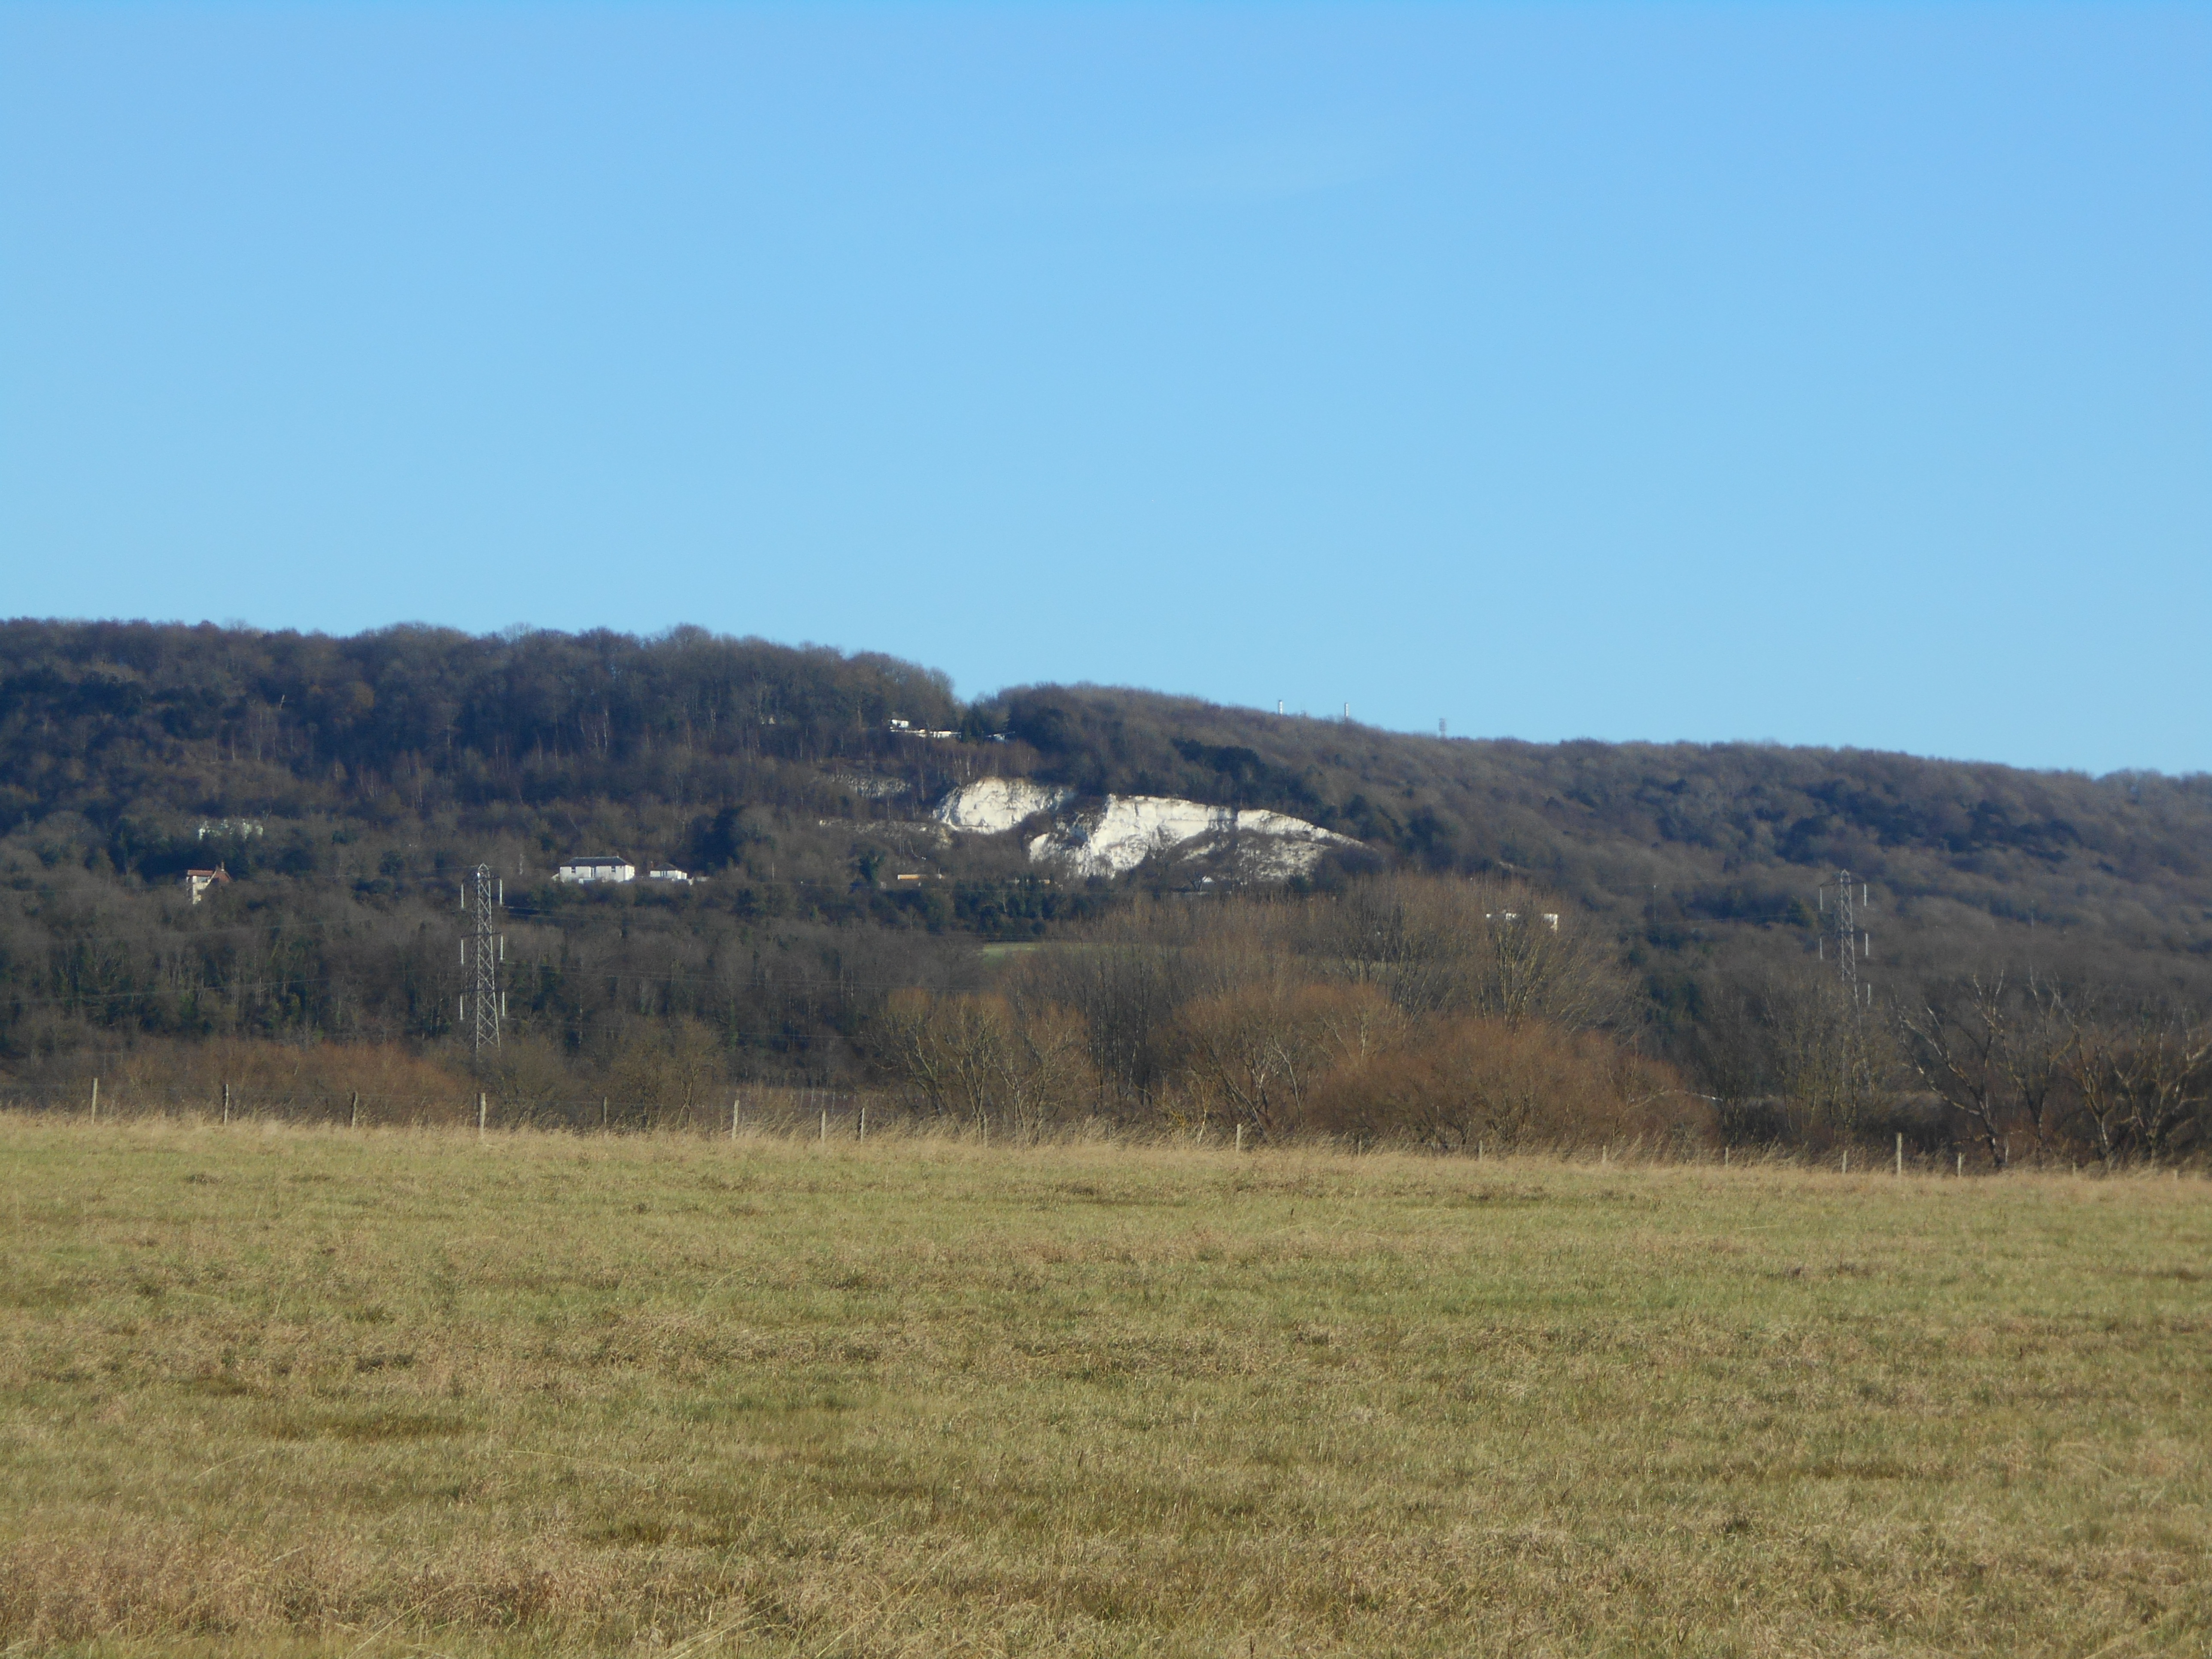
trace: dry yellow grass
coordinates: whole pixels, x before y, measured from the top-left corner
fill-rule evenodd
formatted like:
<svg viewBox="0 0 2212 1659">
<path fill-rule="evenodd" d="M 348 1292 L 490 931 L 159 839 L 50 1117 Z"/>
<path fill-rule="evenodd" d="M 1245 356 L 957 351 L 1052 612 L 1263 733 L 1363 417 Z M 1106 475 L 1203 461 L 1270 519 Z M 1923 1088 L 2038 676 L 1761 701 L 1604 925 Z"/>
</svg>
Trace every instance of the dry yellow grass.
<svg viewBox="0 0 2212 1659">
<path fill-rule="evenodd" d="M 701 1140 L 69 1124 L 2 1117 L 0 1650 L 470 1656 L 629 1648 L 699 1655 L 2142 1654 L 2204 1651 L 2212 1632 L 2212 1188 L 2200 1180 L 1988 1180 L 1128 1149 Z"/>
</svg>

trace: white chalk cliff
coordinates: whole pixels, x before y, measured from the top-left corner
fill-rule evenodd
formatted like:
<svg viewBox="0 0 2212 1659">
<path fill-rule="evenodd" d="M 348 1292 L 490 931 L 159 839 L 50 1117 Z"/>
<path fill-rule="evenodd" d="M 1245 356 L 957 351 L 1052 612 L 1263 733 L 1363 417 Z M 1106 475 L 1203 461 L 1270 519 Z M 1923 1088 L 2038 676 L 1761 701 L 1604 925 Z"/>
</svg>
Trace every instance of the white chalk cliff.
<svg viewBox="0 0 2212 1659">
<path fill-rule="evenodd" d="M 1266 811 L 1219 807 L 1175 798 L 1115 795 L 1078 807 L 1075 791 L 994 777 L 955 790 L 934 808 L 934 818 L 953 830 L 976 834 L 1005 834 L 1043 812 L 1052 815 L 1051 824 L 1027 842 L 1031 862 L 1054 864 L 1079 877 L 1125 874 L 1155 853 L 1165 853 L 1181 862 L 1219 861 L 1230 873 L 1245 879 L 1283 879 L 1310 872 L 1330 848 L 1356 847 L 1357 841 L 1298 818 Z"/>
<path fill-rule="evenodd" d="M 951 829 L 971 833 L 993 834 L 1007 832 L 1039 812 L 1055 812 L 1074 799 L 1074 790 L 1042 786 L 1024 779 L 986 778 L 952 792 L 933 810 L 933 817 Z"/>
</svg>

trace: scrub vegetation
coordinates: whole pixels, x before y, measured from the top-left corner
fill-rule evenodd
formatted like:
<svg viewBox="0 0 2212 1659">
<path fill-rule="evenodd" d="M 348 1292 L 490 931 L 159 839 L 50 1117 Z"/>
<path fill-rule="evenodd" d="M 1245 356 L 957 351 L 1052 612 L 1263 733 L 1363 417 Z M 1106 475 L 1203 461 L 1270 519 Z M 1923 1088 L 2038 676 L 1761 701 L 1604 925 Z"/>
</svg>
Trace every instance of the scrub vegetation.
<svg viewBox="0 0 2212 1659">
<path fill-rule="evenodd" d="M 366 1129 L 0 1115 L 0 1650 L 93 1654 L 1243 1654 L 2126 1655 L 2200 1653 L 2212 1637 L 2211 1202 L 2196 1175 L 1875 1172 L 1735 1155 L 1682 1162 L 1231 1150 L 1219 1133 L 1130 1145 L 1097 1125 L 1014 1146 L 963 1127 L 835 1137 Z"/>
</svg>

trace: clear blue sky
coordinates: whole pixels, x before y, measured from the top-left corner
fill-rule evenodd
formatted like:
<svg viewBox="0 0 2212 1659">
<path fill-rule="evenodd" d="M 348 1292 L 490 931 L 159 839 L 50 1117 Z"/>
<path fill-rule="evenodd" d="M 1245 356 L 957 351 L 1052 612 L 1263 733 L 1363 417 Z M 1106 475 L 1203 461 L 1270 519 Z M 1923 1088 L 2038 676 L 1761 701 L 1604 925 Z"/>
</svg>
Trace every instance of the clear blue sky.
<svg viewBox="0 0 2212 1659">
<path fill-rule="evenodd" d="M 1042 678 L 1133 684 L 1458 733 L 1836 743 L 2059 767 L 2212 769 L 2212 8 L 2196 6 L 4 6 L 0 21 L 0 613 L 229 619 L 343 632 L 392 623 L 712 629 L 893 652 L 948 669 L 966 694 Z"/>
</svg>

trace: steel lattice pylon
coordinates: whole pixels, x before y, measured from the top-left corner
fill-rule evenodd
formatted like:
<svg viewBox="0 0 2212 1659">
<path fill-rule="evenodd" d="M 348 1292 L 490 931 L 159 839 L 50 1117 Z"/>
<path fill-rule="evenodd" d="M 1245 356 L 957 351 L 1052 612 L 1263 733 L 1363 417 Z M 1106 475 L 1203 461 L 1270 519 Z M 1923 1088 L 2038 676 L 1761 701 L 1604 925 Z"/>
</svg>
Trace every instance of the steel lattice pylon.
<svg viewBox="0 0 2212 1659">
<path fill-rule="evenodd" d="M 494 881 L 489 866 L 479 864 L 473 872 L 473 959 L 468 1020 L 471 1054 L 480 1056 L 487 1048 L 496 1051 L 500 1046 L 501 1000 L 498 982 L 499 947 L 493 927 Z"/>
<path fill-rule="evenodd" d="M 1824 957 L 1832 955 L 1841 980 L 1855 1004 L 1860 1000 L 1860 962 L 1870 951 L 1870 938 L 1861 927 L 1860 911 L 1867 908 L 1866 884 L 1856 881 L 1850 871 L 1838 869 L 1832 882 L 1820 887 L 1821 953 Z"/>
<path fill-rule="evenodd" d="M 1839 975 L 1846 986 L 1856 988 L 1857 981 L 1858 940 L 1850 872 L 1840 869 L 1836 876 L 1834 896 L 1831 906 L 1832 937 L 1836 943 Z"/>
</svg>

